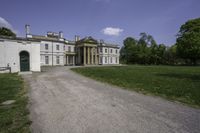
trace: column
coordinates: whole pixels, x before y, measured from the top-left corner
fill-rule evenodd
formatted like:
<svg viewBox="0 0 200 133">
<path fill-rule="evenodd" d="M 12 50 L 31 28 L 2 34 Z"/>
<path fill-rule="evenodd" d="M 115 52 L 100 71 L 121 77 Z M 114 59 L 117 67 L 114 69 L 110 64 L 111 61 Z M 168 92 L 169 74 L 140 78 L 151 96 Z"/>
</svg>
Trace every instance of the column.
<svg viewBox="0 0 200 133">
<path fill-rule="evenodd" d="M 82 58 L 84 58 L 83 63 L 84 61 L 83 65 L 86 65 L 86 47 L 84 45 L 83 49 L 84 47 L 83 54 L 84 57 Z"/>
<path fill-rule="evenodd" d="M 94 52 L 94 47 L 92 47 L 91 50 L 91 63 L 93 66 L 94 63 L 94 59 L 93 58 L 94 54 L 93 56 Z"/>
<path fill-rule="evenodd" d="M 75 65 L 75 58 L 74 57 L 76 56 L 72 56 L 73 60 L 72 59 L 72 64 Z"/>
<path fill-rule="evenodd" d="M 98 65 L 98 61 L 97 54 L 97 46 L 95 49 L 95 64 Z"/>
<path fill-rule="evenodd" d="M 68 65 L 68 56 L 66 56 L 66 65 Z"/>
<path fill-rule="evenodd" d="M 75 63 L 80 64 L 80 49 L 81 48 L 77 47 L 77 62 Z"/>
<path fill-rule="evenodd" d="M 90 47 L 88 47 L 87 51 L 88 49 L 88 61 L 87 63 L 89 66 L 90 62 Z"/>
</svg>

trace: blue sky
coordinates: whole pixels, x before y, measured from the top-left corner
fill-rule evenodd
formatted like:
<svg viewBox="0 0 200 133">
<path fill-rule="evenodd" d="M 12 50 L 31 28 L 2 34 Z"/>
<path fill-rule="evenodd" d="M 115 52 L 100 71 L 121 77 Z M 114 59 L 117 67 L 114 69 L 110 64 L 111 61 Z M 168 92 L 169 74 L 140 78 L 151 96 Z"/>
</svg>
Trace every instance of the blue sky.
<svg viewBox="0 0 200 133">
<path fill-rule="evenodd" d="M 97 39 L 103 39 L 108 42 L 115 43 L 122 45 L 124 39 L 129 36 L 137 38 L 142 31 L 152 35 L 158 43 L 163 43 L 167 45 L 171 45 L 175 43 L 176 37 L 175 37 L 181 25 L 189 19 L 197 18 L 200 17 L 200 0 L 1 0 L 0 3 L 1 6 L 0 11 L 0 26 L 7 26 L 16 32 L 20 36 L 24 36 L 24 25 L 28 23 L 31 27 L 31 33 L 43 35 L 48 31 L 53 31 L 57 32 L 62 31 L 64 32 L 64 37 L 70 40 L 73 40 L 75 35 L 80 35 L 81 37 L 92 36 Z"/>
</svg>

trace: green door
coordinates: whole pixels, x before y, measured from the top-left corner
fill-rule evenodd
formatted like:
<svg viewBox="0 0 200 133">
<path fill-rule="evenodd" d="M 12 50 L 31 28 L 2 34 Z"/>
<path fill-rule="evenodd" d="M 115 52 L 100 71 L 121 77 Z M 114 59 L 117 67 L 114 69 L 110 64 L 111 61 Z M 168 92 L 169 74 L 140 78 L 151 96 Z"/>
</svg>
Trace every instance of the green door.
<svg viewBox="0 0 200 133">
<path fill-rule="evenodd" d="M 29 57 L 29 53 L 25 51 L 21 51 L 23 52 L 20 52 L 20 71 L 30 71 L 30 66 L 29 63 L 30 65 Z"/>
</svg>

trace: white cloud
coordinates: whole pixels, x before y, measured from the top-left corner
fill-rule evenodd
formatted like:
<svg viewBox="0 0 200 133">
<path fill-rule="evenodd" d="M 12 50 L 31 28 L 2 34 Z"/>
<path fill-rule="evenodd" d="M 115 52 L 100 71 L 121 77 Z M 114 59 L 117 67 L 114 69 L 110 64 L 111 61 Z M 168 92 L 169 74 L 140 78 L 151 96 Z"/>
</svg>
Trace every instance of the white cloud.
<svg viewBox="0 0 200 133">
<path fill-rule="evenodd" d="M 120 28 L 108 27 L 107 27 L 102 30 L 103 34 L 113 36 L 119 36 L 121 32 L 125 31 L 124 30 Z"/>
<path fill-rule="evenodd" d="M 5 27 L 10 29 L 15 33 L 17 34 L 18 33 L 8 21 L 1 17 L 0 18 L 0 27 Z"/>
</svg>

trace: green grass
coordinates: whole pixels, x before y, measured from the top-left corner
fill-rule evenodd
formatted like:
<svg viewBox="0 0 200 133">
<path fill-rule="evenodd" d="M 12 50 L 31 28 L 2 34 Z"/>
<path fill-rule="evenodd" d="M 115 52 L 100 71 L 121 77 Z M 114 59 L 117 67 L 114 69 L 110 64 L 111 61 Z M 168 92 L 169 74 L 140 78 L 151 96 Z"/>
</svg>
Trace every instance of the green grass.
<svg viewBox="0 0 200 133">
<path fill-rule="evenodd" d="M 163 97 L 172 100 L 180 101 L 181 102 L 200 107 L 200 67 L 195 67 L 173 66 L 140 66 L 134 65 L 132 66 L 125 66 L 103 67 L 94 67 L 76 68 L 72 68 L 72 70 L 88 77 L 101 81 L 125 88 L 126 89 L 132 90 L 146 94 L 151 94 Z"/>
<path fill-rule="evenodd" d="M 10 105 L 0 105 L 0 133 L 30 133 L 29 126 L 31 123 L 28 118 L 29 110 L 26 108 L 28 100 L 26 96 L 26 92 L 22 78 L 16 74 L 0 74 L 0 103 L 1 103 L 7 100 L 16 100 L 16 102 Z"/>
</svg>

